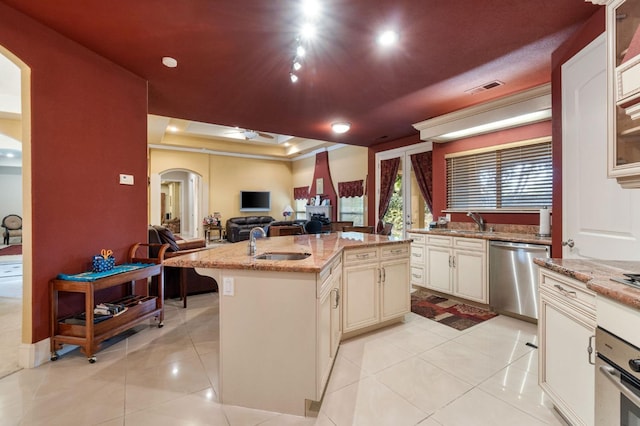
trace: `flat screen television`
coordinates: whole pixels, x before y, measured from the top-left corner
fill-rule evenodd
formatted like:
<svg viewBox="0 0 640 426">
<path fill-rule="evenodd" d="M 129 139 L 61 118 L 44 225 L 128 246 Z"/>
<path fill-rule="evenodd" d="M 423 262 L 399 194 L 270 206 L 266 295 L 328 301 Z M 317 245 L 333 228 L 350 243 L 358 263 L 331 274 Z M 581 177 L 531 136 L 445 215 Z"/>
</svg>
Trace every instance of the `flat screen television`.
<svg viewBox="0 0 640 426">
<path fill-rule="evenodd" d="M 272 210 L 271 209 L 270 191 L 240 191 L 240 211 L 247 212 L 268 211 Z"/>
</svg>

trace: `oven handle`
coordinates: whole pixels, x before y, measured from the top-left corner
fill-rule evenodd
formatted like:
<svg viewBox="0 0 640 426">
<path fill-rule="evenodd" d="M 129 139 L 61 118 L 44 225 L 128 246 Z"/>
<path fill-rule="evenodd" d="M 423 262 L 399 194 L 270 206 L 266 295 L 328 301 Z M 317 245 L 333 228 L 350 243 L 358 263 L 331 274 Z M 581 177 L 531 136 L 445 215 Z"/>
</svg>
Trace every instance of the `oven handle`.
<svg viewBox="0 0 640 426">
<path fill-rule="evenodd" d="M 624 395 L 634 404 L 638 407 L 640 407 L 640 398 L 631 391 L 625 386 L 621 383 L 619 374 L 616 369 L 610 366 L 606 365 L 601 365 L 599 368 L 600 372 Z"/>
</svg>

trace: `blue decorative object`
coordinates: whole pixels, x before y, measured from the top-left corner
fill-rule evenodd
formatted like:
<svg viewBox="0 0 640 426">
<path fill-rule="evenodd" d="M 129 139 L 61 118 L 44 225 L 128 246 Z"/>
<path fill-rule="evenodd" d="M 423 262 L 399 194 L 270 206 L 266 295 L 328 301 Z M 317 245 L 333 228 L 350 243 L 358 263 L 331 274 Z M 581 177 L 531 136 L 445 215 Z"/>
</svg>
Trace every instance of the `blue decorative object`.
<svg viewBox="0 0 640 426">
<path fill-rule="evenodd" d="M 92 268 L 93 272 L 103 272 L 108 271 L 114 268 L 115 264 L 115 258 L 112 256 L 104 257 L 101 255 L 97 255 L 93 257 L 92 264 Z"/>
</svg>

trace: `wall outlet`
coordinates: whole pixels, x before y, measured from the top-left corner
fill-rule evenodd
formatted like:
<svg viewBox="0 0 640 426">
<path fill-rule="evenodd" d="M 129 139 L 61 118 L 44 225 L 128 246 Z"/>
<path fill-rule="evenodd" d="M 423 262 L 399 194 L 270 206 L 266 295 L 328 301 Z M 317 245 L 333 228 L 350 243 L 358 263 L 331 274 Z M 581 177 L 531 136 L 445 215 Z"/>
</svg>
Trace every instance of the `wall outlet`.
<svg viewBox="0 0 640 426">
<path fill-rule="evenodd" d="M 234 278 L 232 277 L 224 277 L 223 280 L 223 295 L 226 296 L 234 296 Z"/>
<path fill-rule="evenodd" d="M 123 185 L 134 185 L 134 176 L 132 175 L 124 174 L 120 174 L 119 177 L 119 183 Z"/>
</svg>

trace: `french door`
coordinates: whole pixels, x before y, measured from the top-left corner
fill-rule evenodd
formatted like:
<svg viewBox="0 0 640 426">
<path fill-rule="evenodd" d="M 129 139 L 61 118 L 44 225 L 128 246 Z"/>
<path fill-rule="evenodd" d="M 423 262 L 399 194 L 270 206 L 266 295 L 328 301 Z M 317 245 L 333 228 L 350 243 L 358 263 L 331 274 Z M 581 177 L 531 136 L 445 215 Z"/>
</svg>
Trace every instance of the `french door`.
<svg viewBox="0 0 640 426">
<path fill-rule="evenodd" d="M 386 222 L 393 223 L 392 235 L 404 238 L 409 229 L 426 228 L 432 219 L 431 213 L 418 186 L 411 162 L 411 155 L 432 150 L 432 142 L 426 142 L 415 145 L 382 152 L 376 154 L 376 208 L 375 212 L 376 224 L 381 219 Z M 389 207 L 383 217 L 379 217 L 380 193 L 380 186 L 382 170 L 381 162 L 399 157 L 399 164 L 396 176 L 390 177 L 394 185 L 393 195 L 390 202 Z"/>
</svg>

